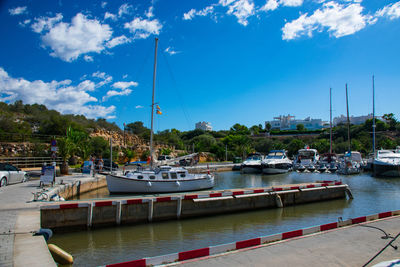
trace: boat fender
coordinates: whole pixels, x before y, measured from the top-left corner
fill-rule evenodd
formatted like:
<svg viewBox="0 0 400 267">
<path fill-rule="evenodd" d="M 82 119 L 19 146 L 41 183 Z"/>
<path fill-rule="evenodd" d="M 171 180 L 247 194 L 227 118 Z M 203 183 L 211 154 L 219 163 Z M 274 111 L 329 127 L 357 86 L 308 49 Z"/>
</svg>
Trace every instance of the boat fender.
<svg viewBox="0 0 400 267">
<path fill-rule="evenodd" d="M 179 187 L 180 186 L 180 182 L 178 181 L 176 181 L 176 185 Z"/>
<path fill-rule="evenodd" d="M 53 258 L 58 264 L 63 265 L 72 265 L 73 263 L 73 259 L 72 255 L 63 250 L 57 246 L 53 244 L 49 244 L 48 247 L 49 250 Z"/>
<path fill-rule="evenodd" d="M 146 185 L 149 187 L 153 186 L 152 185 L 152 184 L 149 180 L 149 183 L 148 181 Z"/>
<path fill-rule="evenodd" d="M 42 235 L 47 242 L 51 237 L 52 237 L 53 233 L 51 229 L 41 228 L 32 235 L 37 236 L 38 236 Z"/>
</svg>

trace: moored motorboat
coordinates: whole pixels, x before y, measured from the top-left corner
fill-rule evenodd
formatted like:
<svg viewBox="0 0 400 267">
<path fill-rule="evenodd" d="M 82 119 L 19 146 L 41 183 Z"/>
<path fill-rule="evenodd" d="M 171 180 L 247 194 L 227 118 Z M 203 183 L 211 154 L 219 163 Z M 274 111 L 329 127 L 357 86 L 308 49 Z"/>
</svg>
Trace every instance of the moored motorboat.
<svg viewBox="0 0 400 267">
<path fill-rule="evenodd" d="M 261 163 L 263 159 L 263 156 L 259 153 L 251 153 L 247 158 L 241 165 L 241 172 L 244 173 L 260 173 L 262 172 L 262 168 Z"/>
<path fill-rule="evenodd" d="M 356 151 L 353 151 L 346 153 L 344 157 L 340 163 L 338 167 L 337 173 L 343 175 L 350 175 L 359 174 L 361 171 L 363 162 L 362 159 L 361 153 Z"/>
<path fill-rule="evenodd" d="M 214 187 L 214 176 L 210 174 L 191 174 L 186 169 L 181 167 L 162 166 L 152 170 L 148 169 L 146 170 L 140 169 L 128 172 L 123 175 L 113 174 L 108 174 L 106 177 L 109 193 L 156 193 L 177 192 L 181 192 L 208 189 Z"/>
<path fill-rule="evenodd" d="M 373 171 L 373 175 L 379 177 L 379 176 L 390 177 L 400 177 L 400 150 L 396 148 L 396 151 L 386 150 L 379 150 L 376 152 L 376 156 L 373 161 L 372 167 Z"/>
<path fill-rule="evenodd" d="M 285 173 L 292 169 L 292 161 L 287 157 L 286 152 L 287 151 L 281 150 L 271 150 L 269 153 L 261 163 L 262 167 L 262 172 L 266 174 L 276 174 Z"/>
<path fill-rule="evenodd" d="M 315 149 L 311 149 L 308 147 L 299 150 L 296 158 L 294 162 L 294 169 L 300 172 L 307 170 L 310 172 L 314 172 L 319 159 L 319 155 L 317 150 Z"/>
</svg>

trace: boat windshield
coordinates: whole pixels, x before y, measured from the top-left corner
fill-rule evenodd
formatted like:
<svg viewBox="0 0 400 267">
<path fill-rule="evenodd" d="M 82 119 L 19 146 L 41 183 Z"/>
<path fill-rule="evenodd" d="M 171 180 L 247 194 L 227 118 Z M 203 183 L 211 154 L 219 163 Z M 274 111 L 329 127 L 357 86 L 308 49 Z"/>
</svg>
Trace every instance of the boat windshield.
<svg viewBox="0 0 400 267">
<path fill-rule="evenodd" d="M 246 159 L 249 160 L 261 160 L 261 157 L 257 155 L 251 155 L 253 156 L 250 156 Z"/>
<path fill-rule="evenodd" d="M 284 157 L 284 153 L 282 152 L 272 152 L 267 155 L 267 159 L 282 159 Z"/>
<path fill-rule="evenodd" d="M 302 159 L 312 159 L 314 158 L 316 153 L 314 151 L 310 150 L 300 150 L 299 153 L 299 157 L 300 155 Z"/>
</svg>

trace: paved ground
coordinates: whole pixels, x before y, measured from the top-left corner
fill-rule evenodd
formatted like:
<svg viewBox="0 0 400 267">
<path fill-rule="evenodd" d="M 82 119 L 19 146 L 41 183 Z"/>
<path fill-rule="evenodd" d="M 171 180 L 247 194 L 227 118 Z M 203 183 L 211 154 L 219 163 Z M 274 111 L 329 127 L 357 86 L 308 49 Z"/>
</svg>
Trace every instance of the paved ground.
<svg viewBox="0 0 400 267">
<path fill-rule="evenodd" d="M 378 229 L 371 227 L 377 227 L 383 230 L 394 238 L 400 231 L 400 216 L 395 217 L 333 230 L 325 232 L 290 240 L 278 242 L 273 244 L 260 246 L 256 248 L 251 248 L 240 251 L 226 253 L 219 256 L 215 256 L 200 260 L 194 260 L 180 263 L 181 265 L 190 267 L 201 266 L 269 266 L 362 266 L 366 263 L 377 253 L 389 243 L 391 239 L 383 239 L 384 233 Z M 372 266 L 377 263 L 400 258 L 400 238 L 400 237 L 392 244 L 399 247 L 396 251 L 393 247 L 389 247 L 372 262 L 367 266 Z"/>
</svg>

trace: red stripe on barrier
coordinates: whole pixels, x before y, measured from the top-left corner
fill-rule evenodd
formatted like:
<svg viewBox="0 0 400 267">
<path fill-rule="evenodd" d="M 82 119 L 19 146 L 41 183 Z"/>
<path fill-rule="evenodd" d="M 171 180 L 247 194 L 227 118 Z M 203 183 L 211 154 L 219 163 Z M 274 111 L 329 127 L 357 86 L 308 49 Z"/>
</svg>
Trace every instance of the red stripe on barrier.
<svg viewBox="0 0 400 267">
<path fill-rule="evenodd" d="M 316 186 L 312 184 L 309 185 L 307 185 L 306 188 L 314 188 Z"/>
<path fill-rule="evenodd" d="M 331 180 L 323 180 L 322 183 L 333 183 L 333 181 Z"/>
<path fill-rule="evenodd" d="M 257 189 L 252 191 L 254 192 L 252 193 L 263 193 L 264 191 L 264 189 Z"/>
<path fill-rule="evenodd" d="M 390 211 L 391 212 L 387 212 L 379 213 L 378 215 L 379 219 L 388 217 L 392 216 L 392 212 Z"/>
<path fill-rule="evenodd" d="M 321 186 L 329 186 L 329 183 L 322 183 Z"/>
<path fill-rule="evenodd" d="M 246 240 L 236 242 L 236 249 L 240 249 L 249 247 L 254 246 L 260 245 L 261 243 L 261 238 L 256 238 L 252 239 Z"/>
<path fill-rule="evenodd" d="M 341 185 L 343 183 L 341 182 L 335 182 L 335 185 Z"/>
<path fill-rule="evenodd" d="M 300 187 L 298 186 L 293 186 L 295 187 L 290 187 L 291 190 L 300 189 Z"/>
<path fill-rule="evenodd" d="M 293 231 L 282 233 L 282 239 L 287 239 L 295 237 L 302 236 L 303 234 L 303 230 L 296 230 L 294 231 Z"/>
<path fill-rule="evenodd" d="M 237 191 L 232 193 L 234 195 L 243 195 L 244 193 L 244 191 Z"/>
<path fill-rule="evenodd" d="M 352 224 L 363 223 L 361 222 L 366 222 L 366 216 L 362 216 L 364 217 L 360 217 L 352 219 Z"/>
<path fill-rule="evenodd" d="M 69 209 L 76 208 L 80 207 L 78 205 L 78 203 L 73 203 L 75 204 L 61 204 L 59 205 L 60 209 Z"/>
<path fill-rule="evenodd" d="M 273 188 L 273 191 L 282 191 L 284 189 L 282 188 Z"/>
<path fill-rule="evenodd" d="M 171 201 L 171 197 L 157 197 L 156 200 L 158 202 L 164 202 Z"/>
<path fill-rule="evenodd" d="M 209 197 L 221 197 L 222 195 L 222 193 L 211 193 L 210 192 Z"/>
<path fill-rule="evenodd" d="M 112 201 L 102 201 L 100 202 L 95 202 L 95 206 L 97 207 L 110 206 L 112 205 Z"/>
<path fill-rule="evenodd" d="M 197 199 L 198 197 L 198 195 L 185 195 L 184 199 L 186 200 Z"/>
<path fill-rule="evenodd" d="M 128 201 L 127 199 L 127 204 L 142 204 L 143 202 L 143 200 L 141 199 L 129 199 Z"/>
<path fill-rule="evenodd" d="M 139 259 L 141 260 L 136 260 L 132 261 L 119 263 L 106 265 L 108 267 L 146 267 L 146 259 Z"/>
<path fill-rule="evenodd" d="M 210 255 L 209 248 L 201 248 L 203 249 L 198 249 L 189 251 L 181 252 L 179 254 L 179 261 L 181 261 L 196 258 L 205 256 L 209 256 Z"/>
<path fill-rule="evenodd" d="M 320 231 L 324 231 L 334 229 L 338 227 L 338 226 L 337 222 L 335 222 L 333 223 L 325 224 L 320 226 Z"/>
</svg>

